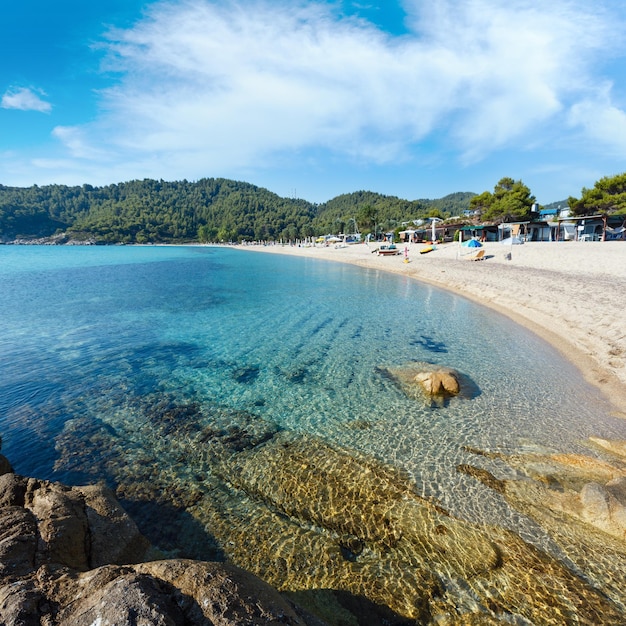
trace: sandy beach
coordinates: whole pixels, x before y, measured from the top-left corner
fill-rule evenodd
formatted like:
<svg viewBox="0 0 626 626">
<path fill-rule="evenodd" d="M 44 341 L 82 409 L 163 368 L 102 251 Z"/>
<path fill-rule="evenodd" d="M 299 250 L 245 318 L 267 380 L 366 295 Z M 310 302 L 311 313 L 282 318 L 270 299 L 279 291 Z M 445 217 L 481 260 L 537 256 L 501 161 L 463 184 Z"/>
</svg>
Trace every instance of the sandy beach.
<svg viewBox="0 0 626 626">
<path fill-rule="evenodd" d="M 469 261 L 472 250 L 455 243 L 444 244 L 427 254 L 419 254 L 424 244 L 407 245 L 408 263 L 404 260 L 405 244 L 398 244 L 401 255 L 388 257 L 378 256 L 374 251 L 379 244 L 359 244 L 342 247 L 269 246 L 253 245 L 238 247 L 251 251 L 312 257 L 397 273 L 450 290 L 499 311 L 538 334 L 561 351 L 564 356 L 576 364 L 588 381 L 599 388 L 614 405 L 616 414 L 626 417 L 626 242 L 582 242 L 528 243 L 512 246 L 489 242 L 484 244 L 485 258 L 480 261 Z"/>
</svg>

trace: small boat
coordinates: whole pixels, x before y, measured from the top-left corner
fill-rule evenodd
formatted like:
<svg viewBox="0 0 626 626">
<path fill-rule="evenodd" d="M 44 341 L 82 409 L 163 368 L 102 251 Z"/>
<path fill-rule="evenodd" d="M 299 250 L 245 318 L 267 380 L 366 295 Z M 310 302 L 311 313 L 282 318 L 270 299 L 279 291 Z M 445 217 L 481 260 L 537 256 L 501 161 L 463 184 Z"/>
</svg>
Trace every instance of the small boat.
<svg viewBox="0 0 626 626">
<path fill-rule="evenodd" d="M 425 254 L 435 250 L 435 247 L 433 246 L 426 246 L 426 247 L 421 249 L 420 252 L 420 254 Z"/>
<path fill-rule="evenodd" d="M 395 244 L 391 244 L 387 245 L 381 245 L 377 250 L 377 254 L 380 255 L 387 256 L 396 255 L 400 254 L 400 251 Z"/>
</svg>

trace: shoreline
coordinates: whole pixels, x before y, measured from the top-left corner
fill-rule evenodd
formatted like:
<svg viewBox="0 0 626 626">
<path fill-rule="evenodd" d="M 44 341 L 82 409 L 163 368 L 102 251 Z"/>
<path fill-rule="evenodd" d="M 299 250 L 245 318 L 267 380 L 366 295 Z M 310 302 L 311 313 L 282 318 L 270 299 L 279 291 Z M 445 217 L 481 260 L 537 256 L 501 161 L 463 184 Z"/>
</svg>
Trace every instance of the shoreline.
<svg viewBox="0 0 626 626">
<path fill-rule="evenodd" d="M 614 408 L 614 416 L 626 418 L 626 330 L 623 323 L 626 305 L 626 244 L 619 242 L 533 242 L 509 247 L 495 242 L 484 243 L 485 259 L 475 262 L 468 260 L 474 250 L 460 247 L 458 243 L 441 244 L 428 254 L 419 254 L 426 244 L 397 244 L 401 254 L 389 257 L 378 256 L 374 252 L 379 244 L 356 244 L 343 247 L 328 247 L 276 245 L 243 245 L 234 247 L 241 250 L 323 259 L 399 274 L 456 293 L 499 312 L 547 341 L 579 369 L 585 380 L 601 391 Z M 405 246 L 408 253 L 408 263 L 404 257 Z"/>
</svg>

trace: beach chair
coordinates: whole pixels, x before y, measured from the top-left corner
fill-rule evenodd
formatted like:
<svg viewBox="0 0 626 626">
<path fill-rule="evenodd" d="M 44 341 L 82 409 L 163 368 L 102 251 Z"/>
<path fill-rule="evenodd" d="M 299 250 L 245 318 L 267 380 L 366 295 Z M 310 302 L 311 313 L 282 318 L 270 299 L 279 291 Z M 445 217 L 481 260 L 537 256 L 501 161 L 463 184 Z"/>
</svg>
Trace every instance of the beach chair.
<svg viewBox="0 0 626 626">
<path fill-rule="evenodd" d="M 467 257 L 467 260 L 475 261 L 482 260 L 484 259 L 485 251 L 484 249 L 479 249 L 476 253 L 471 255 L 472 256 Z"/>
</svg>

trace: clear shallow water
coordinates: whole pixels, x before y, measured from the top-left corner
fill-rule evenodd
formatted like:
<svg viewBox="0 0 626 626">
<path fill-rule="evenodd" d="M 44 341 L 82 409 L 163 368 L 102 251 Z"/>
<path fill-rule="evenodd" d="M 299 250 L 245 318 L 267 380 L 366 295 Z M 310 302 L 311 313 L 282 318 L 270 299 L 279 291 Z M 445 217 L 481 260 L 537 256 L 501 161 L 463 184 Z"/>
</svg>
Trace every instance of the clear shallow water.
<svg viewBox="0 0 626 626">
<path fill-rule="evenodd" d="M 462 447 L 507 451 L 542 447 L 563 452 L 590 452 L 581 443 L 589 436 L 626 439 L 626 422 L 611 417 L 608 405 L 553 348 L 505 318 L 456 295 L 398 276 L 322 261 L 205 247 L 4 247 L 0 247 L 0 419 L 3 450 L 19 473 L 70 482 L 94 479 L 114 456 L 117 463 L 134 463 L 145 450 L 155 449 L 164 432 L 145 424 L 145 412 L 136 409 L 142 398 L 168 397 L 168 402 L 252 413 L 283 430 L 312 435 L 366 453 L 408 472 L 425 496 L 432 496 L 457 516 L 472 521 L 503 524 L 539 544 L 551 545 L 536 525 L 508 508 L 498 495 L 455 470 L 471 456 Z M 443 408 L 408 399 L 394 383 L 380 373 L 380 368 L 413 361 L 425 361 L 455 368 L 472 379 L 476 393 L 472 399 L 454 398 Z M 116 432 L 129 431 L 127 449 L 108 448 L 88 430 L 72 427 L 73 451 L 60 443 L 75 418 L 101 423 Z M 196 470 L 192 460 L 176 460 L 166 472 L 173 482 L 193 483 Z M 115 484 L 120 473 L 101 476 Z M 84 461 L 91 453 L 96 461 L 90 469 Z"/>
</svg>

